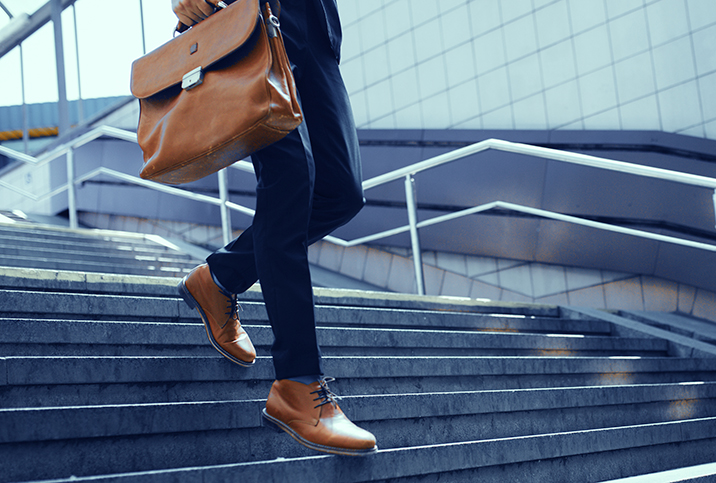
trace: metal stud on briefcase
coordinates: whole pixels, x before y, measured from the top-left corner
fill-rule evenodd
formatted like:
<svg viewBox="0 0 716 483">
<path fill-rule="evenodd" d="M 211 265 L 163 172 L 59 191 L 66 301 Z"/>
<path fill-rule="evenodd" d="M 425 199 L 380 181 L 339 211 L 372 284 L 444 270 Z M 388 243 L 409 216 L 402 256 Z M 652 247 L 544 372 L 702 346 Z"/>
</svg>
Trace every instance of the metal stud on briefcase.
<svg viewBox="0 0 716 483">
<path fill-rule="evenodd" d="M 131 92 L 140 101 L 140 116 L 137 134 L 145 162 L 140 174 L 142 178 L 168 184 L 178 184 L 194 181 L 217 171 L 284 137 L 302 122 L 302 115 L 297 98 L 295 84 L 283 43 L 278 20 L 272 13 L 269 4 L 265 3 L 260 13 L 258 0 L 238 0 L 136 61 L 132 65 Z"/>
</svg>

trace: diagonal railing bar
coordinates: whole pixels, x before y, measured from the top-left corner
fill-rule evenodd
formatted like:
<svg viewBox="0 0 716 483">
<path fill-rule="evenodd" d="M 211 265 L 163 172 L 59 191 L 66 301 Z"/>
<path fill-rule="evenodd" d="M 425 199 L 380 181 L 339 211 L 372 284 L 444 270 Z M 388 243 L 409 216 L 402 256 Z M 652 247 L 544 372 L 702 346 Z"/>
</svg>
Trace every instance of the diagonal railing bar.
<svg viewBox="0 0 716 483">
<path fill-rule="evenodd" d="M 641 176 L 661 179 L 684 184 L 709 188 L 716 190 L 716 179 L 703 176 L 657 168 L 615 160 L 548 148 L 494 139 L 488 139 L 414 164 L 364 181 L 363 188 L 368 189 L 418 173 L 448 163 L 491 149 L 564 162 Z"/>
<path fill-rule="evenodd" d="M 716 214 L 716 179 L 707 177 L 565 151 L 494 139 L 488 139 L 375 177 L 362 182 L 365 190 L 401 179 L 405 179 L 407 208 L 416 214 L 417 202 L 411 190 L 413 175 L 490 149 L 524 155 L 674 182 L 714 190 L 713 199 Z M 217 198 L 158 183 L 107 168 L 101 167 L 78 177 L 74 177 L 73 150 L 103 137 L 107 137 L 137 143 L 136 133 L 107 126 L 100 126 L 40 156 L 35 157 L 0 146 L 0 153 L 13 159 L 39 167 L 66 154 L 67 170 L 73 180 L 45 194 L 37 195 L 0 179 L 0 185 L 32 200 L 38 202 L 68 190 L 70 212 L 76 211 L 74 190 L 77 185 L 98 176 L 108 176 L 133 184 L 165 193 L 229 209 L 250 216 L 254 216 L 254 210 L 228 200 L 227 196 Z M 347 241 L 334 236 L 326 236 L 325 240 L 343 247 L 351 247 L 410 232 L 412 247 L 419 247 L 418 229 L 498 208 L 593 228 L 715 252 L 715 245 L 628 228 L 502 201 L 488 203 L 417 222 L 417 216 L 408 216 L 410 224 Z M 255 174 L 252 162 L 241 160 L 232 165 L 233 169 Z M 416 280 L 420 281 L 422 274 L 419 269 L 422 265 L 420 253 L 415 253 Z M 226 237 L 230 230 L 229 216 L 222 216 L 222 227 Z M 70 220 L 76 224 L 76 212 L 73 219 L 71 212 Z M 225 184 L 227 177 L 219 176 Z M 422 292 L 418 282 L 418 292 Z"/>
</svg>

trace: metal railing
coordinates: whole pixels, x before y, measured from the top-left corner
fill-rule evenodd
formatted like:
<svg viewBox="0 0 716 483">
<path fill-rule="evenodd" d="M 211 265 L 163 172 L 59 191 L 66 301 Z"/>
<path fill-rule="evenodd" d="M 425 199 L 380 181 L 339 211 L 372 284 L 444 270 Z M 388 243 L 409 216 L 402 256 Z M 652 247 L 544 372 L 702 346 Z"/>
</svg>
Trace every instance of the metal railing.
<svg viewBox="0 0 716 483">
<path fill-rule="evenodd" d="M 497 208 L 508 210 L 628 235 L 716 252 L 715 245 L 628 228 L 501 201 L 496 201 L 420 221 L 417 216 L 417 200 L 415 194 L 415 174 L 488 150 L 498 150 L 645 177 L 660 179 L 693 186 L 713 189 L 714 210 L 716 214 L 716 179 L 707 177 L 564 151 L 493 139 L 488 139 L 364 181 L 362 187 L 366 190 L 400 179 L 404 180 L 408 220 L 406 225 L 348 241 L 329 235 L 325 240 L 344 247 L 350 247 L 409 232 L 411 240 L 417 290 L 422 296 L 425 291 L 419 235 L 419 229 L 429 226 Z M 66 156 L 67 182 L 43 195 L 37 195 L 12 185 L 0 179 L 0 185 L 35 201 L 42 201 L 67 190 L 70 227 L 77 228 L 77 185 L 95 177 L 102 175 L 169 194 L 218 206 L 221 210 L 222 232 L 225 245 L 231 241 L 230 209 L 253 217 L 255 211 L 228 200 L 228 183 L 225 169 L 218 172 L 219 198 L 204 195 L 146 180 L 107 168 L 101 167 L 77 177 L 74 168 L 74 150 L 101 137 L 107 137 L 137 143 L 137 137 L 135 133 L 106 126 L 101 126 L 37 158 L 0 146 L 0 153 L 13 159 L 37 166 L 42 166 L 62 156 Z M 252 173 L 253 165 L 243 159 L 230 167 Z"/>
</svg>

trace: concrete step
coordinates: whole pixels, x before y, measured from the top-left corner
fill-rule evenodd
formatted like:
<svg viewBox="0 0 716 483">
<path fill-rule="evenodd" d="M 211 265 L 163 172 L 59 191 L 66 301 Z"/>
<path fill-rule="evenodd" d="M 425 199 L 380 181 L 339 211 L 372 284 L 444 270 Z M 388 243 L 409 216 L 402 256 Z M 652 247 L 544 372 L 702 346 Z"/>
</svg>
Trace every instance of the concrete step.
<svg viewBox="0 0 716 483">
<path fill-rule="evenodd" d="M 155 270 L 158 274 L 162 268 L 176 267 L 186 274 L 198 264 L 193 260 L 169 255 L 127 255 L 119 253 L 95 254 L 76 251 L 40 252 L 34 252 L 26 250 L 14 250 L 0 255 L 0 263 L 6 266 L 16 266 L 41 268 L 46 267 L 62 270 L 64 266 L 69 266 L 77 270 L 82 270 L 86 267 L 92 268 L 96 271 L 114 269 L 134 270 L 136 272 L 141 270 L 148 271 Z"/>
<path fill-rule="evenodd" d="M 477 437 L 488 439 L 529 435 L 552 431 L 570 431 L 716 416 L 716 383 L 695 382 L 688 384 L 670 384 L 569 388 L 526 389 L 501 391 L 472 391 L 441 393 L 422 393 L 340 397 L 340 405 L 352 419 L 371 429 L 379 438 L 383 449 L 409 445 L 446 443 L 472 440 Z M 265 399 L 237 399 L 222 401 L 32 408 L 0 409 L 0 444 L 39 441 L 65 440 L 126 435 L 144 435 L 201 431 L 261 428 L 261 418 L 257 417 L 265 403 Z M 404 431 L 406 420 L 411 420 L 411 431 Z"/>
<path fill-rule="evenodd" d="M 489 314 L 400 309 L 382 310 L 371 308 L 318 305 L 316 311 L 317 323 L 324 325 L 387 328 L 395 327 L 425 329 L 467 330 L 488 332 L 553 334 L 608 335 L 611 329 L 609 324 L 598 320 L 567 320 L 554 317 L 540 317 L 505 314 Z M 197 321 L 197 315 L 177 295 L 176 289 L 173 285 L 169 290 L 155 291 L 155 296 L 148 296 L 29 291 L 25 290 L 0 290 L 0 312 L 9 317 L 12 313 L 24 319 L 29 315 L 56 317 L 58 313 L 69 317 L 80 316 L 108 320 L 119 318 L 164 321 Z M 240 316 L 242 321 L 248 325 L 268 323 L 268 319 L 263 303 L 251 301 L 242 302 Z M 241 299 L 250 298 L 249 294 L 242 294 Z M 121 291 L 122 284 L 116 288 Z"/>
<path fill-rule="evenodd" d="M 272 434 L 265 440 L 247 441 L 228 431 L 205 432 L 203 440 L 181 444 L 171 435 L 154 440 L 157 445 L 167 445 L 160 454 L 147 454 L 136 450 L 134 438 L 114 438 L 111 450 L 102 450 L 101 439 L 76 440 L 78 445 L 59 447 L 52 454 L 56 466 L 34 457 L 26 444 L 2 445 L 4 459 L 8 462 L 0 481 L 24 480 L 29 473 L 34 478 L 66 477 L 68 481 L 84 481 L 76 476 L 110 474 L 105 478 L 93 477 L 90 481 L 184 481 L 225 482 L 240 478 L 242 482 L 290 481 L 299 482 L 315 481 L 318 475 L 342 482 L 386 481 L 399 478 L 403 481 L 437 481 L 438 476 L 449 476 L 450 481 L 526 481 L 597 481 L 612 477 L 652 472 L 678 465 L 692 465 L 711 461 L 716 440 L 716 417 L 568 432 L 557 432 L 513 438 L 485 439 L 440 445 L 424 445 L 383 450 L 366 458 L 345 458 L 330 456 L 281 457 L 283 448 L 273 446 Z M 280 458 L 253 462 L 232 462 L 247 444 L 266 447 Z M 129 474 L 111 474 L 123 472 L 128 460 L 136 467 L 138 462 L 147 469 Z M 171 469 L 166 460 L 184 462 L 181 468 Z M 209 464 L 195 464 L 200 460 L 214 460 Z M 79 443 L 84 443 L 84 451 L 77 451 Z M 28 443 L 35 447 L 42 443 Z M 284 435 L 282 441 L 290 439 Z"/>
<path fill-rule="evenodd" d="M 338 327 L 318 327 L 318 337 L 324 355 L 358 356 L 363 355 L 528 355 L 532 356 L 623 355 L 665 356 L 669 347 L 666 341 L 656 339 L 544 334 L 494 333 L 485 331 Z M 35 319 L 0 319 L 0 355 L 170 355 L 164 351 L 172 350 L 177 355 L 199 355 L 208 347 L 203 324 L 80 321 Z M 274 338 L 270 326 L 245 324 L 246 329 L 260 354 L 267 355 Z"/>
<path fill-rule="evenodd" d="M 149 240 L 140 239 L 100 238 L 93 236 L 81 236 L 70 238 L 66 237 L 58 238 L 36 234 L 29 236 L 23 234 L 13 235 L 0 234 L 0 254 L 7 249 L 25 248 L 36 250 L 52 251 L 68 249 L 80 250 L 84 252 L 112 252 L 146 254 L 154 254 L 173 253 L 180 255 L 177 251 Z"/>
<path fill-rule="evenodd" d="M 76 271 L 105 273 L 109 272 L 118 273 L 124 273 L 134 275 L 145 275 L 168 276 L 179 275 L 184 276 L 190 271 L 191 267 L 176 267 L 173 265 L 165 265 L 149 262 L 133 266 L 125 264 L 114 264 L 99 262 L 87 262 L 80 260 L 59 260 L 52 258 L 34 257 L 0 256 L 0 266 L 12 267 L 35 268 L 60 271 Z"/>
<path fill-rule="evenodd" d="M 27 239 L 29 244 L 39 240 L 50 242 L 71 244 L 75 243 L 90 244 L 101 246 L 114 246 L 121 244 L 132 246 L 153 246 L 157 248 L 163 246 L 156 242 L 160 237 L 120 231 L 92 229 L 74 229 L 45 225 L 16 224 L 10 225 L 0 224 L 0 240 Z"/>
<path fill-rule="evenodd" d="M 600 483 L 660 483 L 683 482 L 696 482 L 703 483 L 716 481 L 716 463 L 705 464 L 680 468 L 661 472 L 617 479 L 606 481 Z"/>
<path fill-rule="evenodd" d="M 80 246 L 66 246 L 50 248 L 42 248 L 0 245 L 0 258 L 4 260 L 13 258 L 30 259 L 34 257 L 50 260 L 81 261 L 114 264 L 125 263 L 129 264 L 146 265 L 147 262 L 184 264 L 196 266 L 197 262 L 189 256 L 175 252 L 154 250 L 141 252 L 118 250 L 86 250 Z"/>
<path fill-rule="evenodd" d="M 528 376 L 541 383 L 541 387 L 553 387 L 557 379 L 565 379 L 574 385 L 607 385 L 631 383 L 643 373 L 657 378 L 672 374 L 689 374 L 693 377 L 679 382 L 699 380 L 710 381 L 716 377 L 716 359 L 643 358 L 639 357 L 507 357 L 491 356 L 469 357 L 458 356 L 382 357 L 346 357 L 326 356 L 324 362 L 326 373 L 341 380 L 394 378 L 445 378 L 445 385 L 455 384 L 455 379 L 475 377 L 483 378 L 494 377 L 503 378 Z M 255 366 L 248 370 L 239 368 L 217 355 L 210 357 L 143 357 L 139 356 L 101 357 L 5 357 L 0 359 L 0 389 L 9 386 L 108 384 L 173 382 L 228 381 L 273 381 L 273 370 L 269 357 L 259 357 Z"/>
</svg>

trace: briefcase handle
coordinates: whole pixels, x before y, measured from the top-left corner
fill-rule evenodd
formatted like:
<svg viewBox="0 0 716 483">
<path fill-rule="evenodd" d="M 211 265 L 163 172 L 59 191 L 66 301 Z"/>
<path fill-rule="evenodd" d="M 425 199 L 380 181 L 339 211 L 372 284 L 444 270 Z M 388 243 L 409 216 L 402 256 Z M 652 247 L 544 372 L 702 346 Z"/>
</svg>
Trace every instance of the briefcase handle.
<svg viewBox="0 0 716 483">
<path fill-rule="evenodd" d="M 186 25 L 181 22 L 178 22 L 174 32 L 175 36 L 178 33 L 183 33 L 191 27 Z M 214 13 L 221 9 L 227 8 L 228 6 L 223 0 L 219 0 L 216 4 L 212 4 L 208 1 L 206 2 L 214 6 Z"/>
</svg>

